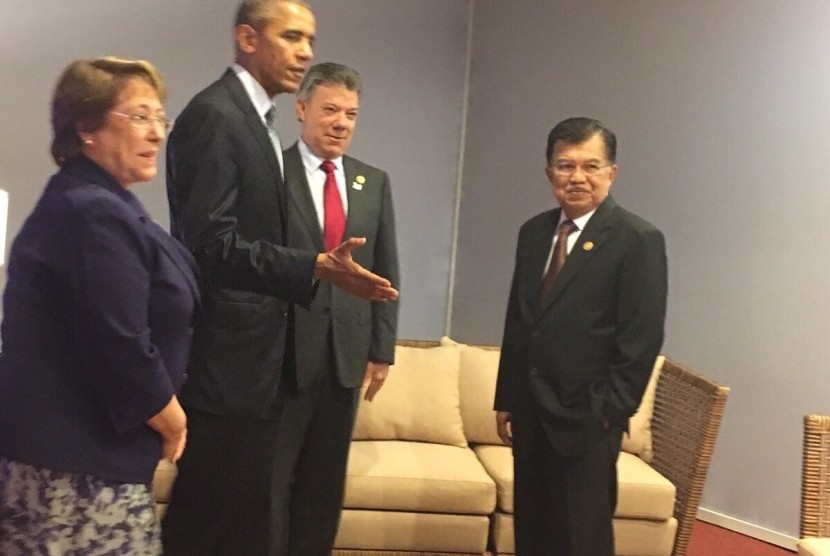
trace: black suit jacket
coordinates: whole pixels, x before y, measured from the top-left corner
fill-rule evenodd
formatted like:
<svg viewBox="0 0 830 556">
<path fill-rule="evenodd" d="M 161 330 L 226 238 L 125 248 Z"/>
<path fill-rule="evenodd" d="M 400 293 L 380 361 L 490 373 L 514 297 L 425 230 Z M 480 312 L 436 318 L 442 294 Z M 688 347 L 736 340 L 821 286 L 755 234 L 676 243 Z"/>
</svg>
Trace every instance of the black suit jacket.
<svg viewBox="0 0 830 556">
<path fill-rule="evenodd" d="M 519 450 L 534 418 L 538 417 L 549 440 L 559 453 L 578 453 L 593 439 L 602 436 L 602 417 L 615 427 L 626 428 L 628 418 L 636 411 L 663 341 L 667 291 L 667 271 L 664 238 L 660 231 L 646 221 L 623 209 L 609 196 L 596 210 L 569 254 L 545 306 L 539 307 L 538 293 L 561 208 L 545 212 L 526 222 L 520 230 L 514 275 L 508 305 L 494 408 L 513 413 L 514 445 Z"/>
<path fill-rule="evenodd" d="M 167 181 L 172 233 L 189 247 L 199 263 L 204 281 L 204 312 L 197 321 L 189 375 L 182 394 L 182 404 L 216 414 L 246 417 L 271 417 L 285 354 L 290 303 L 309 305 L 313 294 L 313 275 L 316 253 L 287 248 L 287 196 L 274 147 L 264 125 L 237 76 L 229 69 L 220 79 L 195 96 L 180 115 L 167 143 Z"/>
<path fill-rule="evenodd" d="M 360 386 L 368 360 L 393 363 L 397 328 L 398 302 L 372 302 L 358 298 L 326 283 L 321 284 L 310 307 L 295 309 L 297 383 L 300 388 L 326 369 L 329 361 L 334 361 L 340 385 L 349 388 Z M 353 252 L 354 259 L 362 266 L 389 280 L 395 288 L 400 288 L 394 214 L 390 182 L 387 173 L 348 156 L 343 156 L 343 164 L 348 194 L 348 217 L 344 238 L 366 237 L 366 244 Z M 289 246 L 323 252 L 324 241 L 299 149 L 296 143 L 284 152 L 285 176 L 289 192 Z M 357 181 L 358 175 L 363 177 L 362 184 Z"/>
</svg>

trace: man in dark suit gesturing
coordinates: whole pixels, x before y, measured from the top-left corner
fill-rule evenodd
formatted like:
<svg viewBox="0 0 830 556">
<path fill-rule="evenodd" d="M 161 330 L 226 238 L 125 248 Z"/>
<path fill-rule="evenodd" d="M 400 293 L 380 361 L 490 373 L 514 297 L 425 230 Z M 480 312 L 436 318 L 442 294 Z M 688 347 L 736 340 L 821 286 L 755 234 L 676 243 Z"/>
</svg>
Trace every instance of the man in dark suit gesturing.
<svg viewBox="0 0 830 556">
<path fill-rule="evenodd" d="M 618 206 L 608 192 L 616 176 L 616 137 L 599 122 L 588 118 L 571 118 L 558 123 L 548 135 L 546 172 L 561 208 L 541 213 L 524 224 L 520 230 L 514 272 L 507 311 L 495 401 L 498 432 L 504 442 L 513 446 L 514 462 L 516 555 L 521 556 L 614 556 L 612 521 L 617 496 L 616 461 L 629 417 L 636 411 L 663 341 L 667 290 L 667 274 L 664 237 L 656 227 Z"/>
<path fill-rule="evenodd" d="M 196 322 L 189 374 L 181 398 L 188 415 L 189 439 L 162 528 L 166 555 L 269 555 L 271 536 L 271 489 L 281 402 L 279 394 L 283 374 L 293 373 L 292 304 L 310 305 L 318 279 L 331 282 L 353 294 L 380 302 L 398 297 L 390 282 L 364 269 L 352 259 L 351 250 L 366 241 L 358 237 L 324 252 L 287 247 L 287 192 L 283 183 L 280 140 L 273 127 L 273 98 L 280 93 L 295 92 L 312 57 L 316 21 L 309 7 L 301 0 L 246 0 L 239 5 L 235 28 L 236 62 L 220 79 L 195 96 L 181 114 L 168 143 L 168 194 L 171 211 L 171 231 L 194 253 L 201 271 L 204 310 Z"/>
<path fill-rule="evenodd" d="M 333 285 L 322 283 L 309 309 L 296 309 L 296 383 L 287 392 L 279 430 L 275 480 L 275 529 L 281 556 L 322 556 L 330 554 L 342 506 L 348 450 L 361 384 L 367 387 L 363 397 L 370 402 L 383 383 L 394 357 L 398 311 L 397 302 L 378 303 L 360 299 Z M 298 91 L 297 114 L 302 124 L 301 139 L 284 153 L 285 176 L 289 192 L 289 246 L 322 252 L 350 237 L 366 237 L 366 244 L 353 254 L 355 261 L 398 286 L 399 277 L 393 206 L 389 178 L 385 172 L 346 155 L 357 120 L 361 82 L 358 72 L 341 64 L 325 63 L 310 67 Z"/>
</svg>

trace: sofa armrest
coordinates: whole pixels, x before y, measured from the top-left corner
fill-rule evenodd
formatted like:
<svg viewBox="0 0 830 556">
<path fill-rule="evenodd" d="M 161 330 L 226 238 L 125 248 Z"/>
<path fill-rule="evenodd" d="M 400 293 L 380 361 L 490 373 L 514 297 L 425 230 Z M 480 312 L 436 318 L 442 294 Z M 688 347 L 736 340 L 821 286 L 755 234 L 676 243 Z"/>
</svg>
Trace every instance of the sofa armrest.
<svg viewBox="0 0 830 556">
<path fill-rule="evenodd" d="M 675 485 L 677 490 L 674 516 L 679 521 L 673 556 L 685 556 L 712 456 L 716 439 L 729 392 L 729 388 L 701 375 L 667 357 L 657 387 L 652 425 L 654 457 L 651 465 Z"/>
</svg>

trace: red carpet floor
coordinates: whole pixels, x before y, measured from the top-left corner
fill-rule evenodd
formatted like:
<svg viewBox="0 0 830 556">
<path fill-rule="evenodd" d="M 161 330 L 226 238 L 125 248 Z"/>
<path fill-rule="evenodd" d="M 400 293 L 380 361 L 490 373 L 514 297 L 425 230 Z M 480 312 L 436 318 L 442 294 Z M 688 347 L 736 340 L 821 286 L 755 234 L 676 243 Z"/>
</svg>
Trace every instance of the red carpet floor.
<svg viewBox="0 0 830 556">
<path fill-rule="evenodd" d="M 796 553 L 723 528 L 700 521 L 697 521 L 693 529 L 687 556 L 791 556 Z"/>
</svg>

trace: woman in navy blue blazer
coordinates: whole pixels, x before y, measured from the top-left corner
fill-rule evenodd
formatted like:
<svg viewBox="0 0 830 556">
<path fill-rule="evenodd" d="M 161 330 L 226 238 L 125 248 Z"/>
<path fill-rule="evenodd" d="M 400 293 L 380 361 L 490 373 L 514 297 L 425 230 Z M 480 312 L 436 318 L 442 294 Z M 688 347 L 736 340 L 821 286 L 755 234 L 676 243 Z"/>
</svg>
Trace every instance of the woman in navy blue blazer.
<svg viewBox="0 0 830 556">
<path fill-rule="evenodd" d="M 150 484 L 156 464 L 162 456 L 176 462 L 185 447 L 186 419 L 176 395 L 183 383 L 191 342 L 192 317 L 199 300 L 193 262 L 188 252 L 155 223 L 127 187 L 156 177 L 158 152 L 171 125 L 163 111 L 164 85 L 155 68 L 149 62 L 104 58 L 72 62 L 59 79 L 52 101 L 52 154 L 60 169 L 49 181 L 33 212 L 24 224 L 11 249 L 2 326 L 3 353 L 0 357 L 0 555 L 35 554 L 161 554 L 158 528 Z"/>
</svg>

